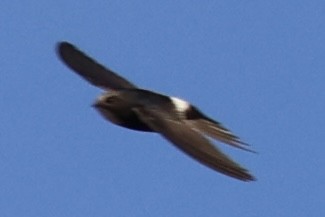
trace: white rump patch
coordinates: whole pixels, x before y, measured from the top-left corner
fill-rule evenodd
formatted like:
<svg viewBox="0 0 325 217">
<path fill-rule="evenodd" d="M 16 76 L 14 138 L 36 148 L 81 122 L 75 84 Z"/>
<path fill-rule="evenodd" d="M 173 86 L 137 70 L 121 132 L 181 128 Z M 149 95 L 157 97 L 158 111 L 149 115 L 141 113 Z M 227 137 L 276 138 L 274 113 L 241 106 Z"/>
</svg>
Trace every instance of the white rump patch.
<svg viewBox="0 0 325 217">
<path fill-rule="evenodd" d="M 177 111 L 181 112 L 185 112 L 186 110 L 190 108 L 190 104 L 187 102 L 183 100 L 176 97 L 170 97 L 170 98 L 172 101 Z"/>
</svg>

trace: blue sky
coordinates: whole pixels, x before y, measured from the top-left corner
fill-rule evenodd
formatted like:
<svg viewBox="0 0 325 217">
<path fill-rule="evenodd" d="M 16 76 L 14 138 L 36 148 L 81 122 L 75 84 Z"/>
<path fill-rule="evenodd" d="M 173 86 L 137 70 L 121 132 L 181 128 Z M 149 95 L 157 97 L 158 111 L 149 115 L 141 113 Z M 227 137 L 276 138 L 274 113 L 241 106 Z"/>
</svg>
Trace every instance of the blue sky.
<svg viewBox="0 0 325 217">
<path fill-rule="evenodd" d="M 12 1 L 2 0 L 0 4 L 1 71 L 0 76 L 0 213 L 1 217 L 22 216 L 26 217 L 39 216 L 210 216 L 324 216 L 325 174 L 324 170 L 325 88 L 325 1 L 200 1 L 88 1 Z M 251 154 L 216 143 L 223 151 L 247 168 L 259 179 L 255 182 L 244 183 L 219 174 L 197 163 L 179 151 L 158 135 L 131 131 L 106 122 L 90 105 L 101 91 L 81 79 L 60 62 L 55 53 L 55 44 L 62 39 L 73 43 L 96 59 L 142 87 L 189 100 L 210 116 L 221 122 L 250 144 L 259 154 Z"/>
</svg>

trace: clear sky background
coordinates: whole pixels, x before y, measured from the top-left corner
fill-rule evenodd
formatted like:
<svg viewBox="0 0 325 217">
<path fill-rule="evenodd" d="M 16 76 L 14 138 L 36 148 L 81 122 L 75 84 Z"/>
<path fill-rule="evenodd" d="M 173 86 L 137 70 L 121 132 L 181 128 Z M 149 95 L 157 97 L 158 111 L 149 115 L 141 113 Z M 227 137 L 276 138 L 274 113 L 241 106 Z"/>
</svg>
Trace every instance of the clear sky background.
<svg viewBox="0 0 325 217">
<path fill-rule="evenodd" d="M 325 2 L 313 0 L 271 1 L 173 1 L 169 0 L 161 1 L 33 1 L 1 0 L 0 5 L 0 107 L 0 217 L 35 216 L 53 217 L 116 216 L 198 216 L 285 217 L 325 216 L 325 143 Z M 244 183 L 217 173 L 201 165 L 182 153 L 158 135 L 132 131 L 113 125 L 106 121 L 90 106 L 101 91 L 81 79 L 58 60 L 55 51 L 56 42 L 66 40 L 73 43 L 96 59 L 142 87 L 189 100 L 210 116 L 221 122 L 250 144 L 260 154 L 253 154 L 215 143 L 224 151 L 252 172 L 258 178 L 256 182 Z"/>
</svg>

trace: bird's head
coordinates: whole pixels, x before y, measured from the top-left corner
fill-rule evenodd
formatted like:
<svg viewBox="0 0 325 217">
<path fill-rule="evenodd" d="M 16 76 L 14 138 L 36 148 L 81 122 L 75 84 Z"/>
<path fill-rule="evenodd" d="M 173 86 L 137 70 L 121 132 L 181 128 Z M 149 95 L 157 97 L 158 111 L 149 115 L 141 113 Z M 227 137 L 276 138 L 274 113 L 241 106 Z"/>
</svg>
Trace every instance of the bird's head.
<svg viewBox="0 0 325 217">
<path fill-rule="evenodd" d="M 92 106 L 97 109 L 101 110 L 102 109 L 111 109 L 118 108 L 122 106 L 123 106 L 124 102 L 123 98 L 121 96 L 120 92 L 116 91 L 108 91 L 110 92 L 106 92 L 98 97 Z"/>
</svg>

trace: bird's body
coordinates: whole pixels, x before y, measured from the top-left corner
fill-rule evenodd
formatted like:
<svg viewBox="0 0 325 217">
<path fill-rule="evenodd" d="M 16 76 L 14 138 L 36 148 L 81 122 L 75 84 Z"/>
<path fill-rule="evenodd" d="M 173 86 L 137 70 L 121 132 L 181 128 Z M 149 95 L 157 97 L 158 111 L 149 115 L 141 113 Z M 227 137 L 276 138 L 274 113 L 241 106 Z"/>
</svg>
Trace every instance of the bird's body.
<svg viewBox="0 0 325 217">
<path fill-rule="evenodd" d="M 245 181 L 255 180 L 255 178 L 246 170 L 218 150 L 205 136 L 205 135 L 241 149 L 248 150 L 245 146 L 246 144 L 240 141 L 238 137 L 234 135 L 227 129 L 218 122 L 206 116 L 197 108 L 184 100 L 174 97 L 167 96 L 147 90 L 141 89 L 112 71 L 99 64 L 70 44 L 66 42 L 58 43 L 58 53 L 60 58 L 72 69 L 95 86 L 103 88 L 108 91 L 96 99 L 93 105 L 106 119 L 117 125 L 130 129 L 148 132 L 155 132 L 159 133 L 181 150 L 200 162 L 217 171 L 238 179 Z"/>
<path fill-rule="evenodd" d="M 171 105 L 168 97 L 163 95 L 152 92 L 147 90 L 139 89 L 124 89 L 122 90 L 107 92 L 100 96 L 93 105 L 103 116 L 103 117 L 116 124 L 133 130 L 143 131 L 150 132 L 154 132 L 151 128 L 139 118 L 135 110 L 137 108 L 146 106 L 153 107 L 158 104 L 162 107 L 167 111 L 171 111 L 173 109 Z"/>
</svg>

